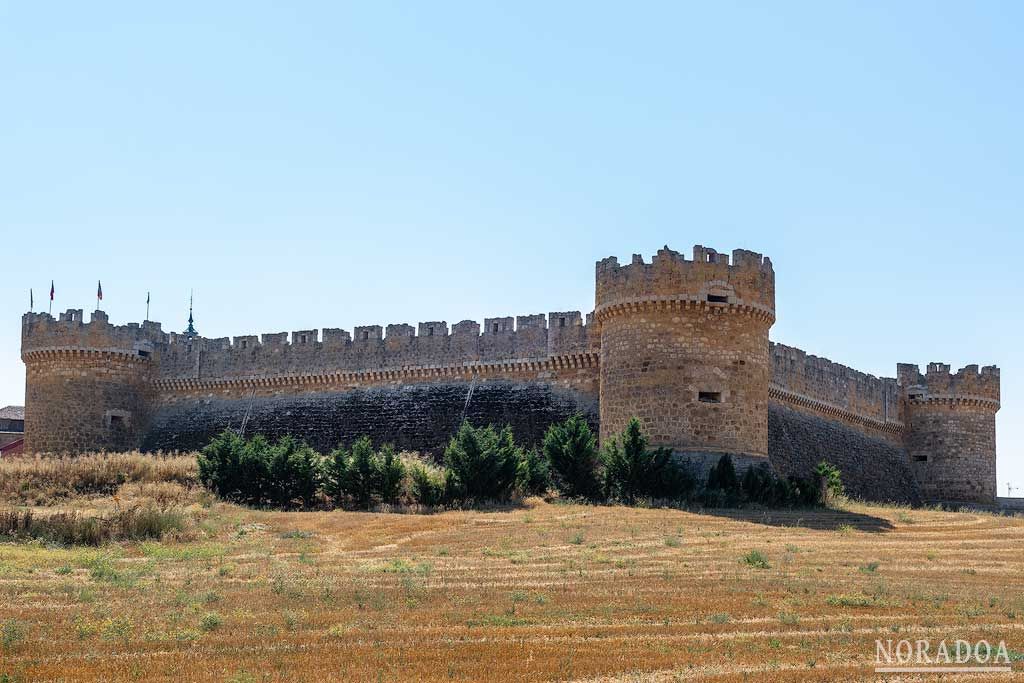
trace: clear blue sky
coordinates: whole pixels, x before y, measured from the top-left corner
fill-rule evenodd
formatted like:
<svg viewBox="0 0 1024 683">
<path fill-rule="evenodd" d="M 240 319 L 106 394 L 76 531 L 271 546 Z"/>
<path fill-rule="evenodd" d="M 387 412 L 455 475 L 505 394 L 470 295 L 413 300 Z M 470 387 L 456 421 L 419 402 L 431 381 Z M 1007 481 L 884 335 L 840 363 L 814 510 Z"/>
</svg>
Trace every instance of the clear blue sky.
<svg viewBox="0 0 1024 683">
<path fill-rule="evenodd" d="M 778 318 L 772 338 L 875 374 L 893 377 L 897 361 L 999 364 L 1003 371 L 1003 408 L 999 416 L 999 481 L 1024 487 L 1024 329 L 1022 269 L 1024 6 L 1016 2 L 938 3 L 591 3 L 290 3 L 35 3 L 0 2 L 0 221 L 4 253 L 0 335 L 0 404 L 23 402 L 24 370 L 19 358 L 19 321 L 32 286 L 43 311 L 51 277 L 57 282 L 56 309 L 93 308 L 96 279 L 104 280 L 104 307 L 115 323 L 142 319 L 147 289 L 153 296 L 152 317 L 171 329 L 183 328 L 189 289 L 196 291 L 197 327 L 206 336 L 507 315 L 593 307 L 593 261 L 608 255 L 651 254 L 665 243 L 684 252 L 697 242 L 723 250 L 746 247 L 771 255 L 777 270 Z"/>
</svg>

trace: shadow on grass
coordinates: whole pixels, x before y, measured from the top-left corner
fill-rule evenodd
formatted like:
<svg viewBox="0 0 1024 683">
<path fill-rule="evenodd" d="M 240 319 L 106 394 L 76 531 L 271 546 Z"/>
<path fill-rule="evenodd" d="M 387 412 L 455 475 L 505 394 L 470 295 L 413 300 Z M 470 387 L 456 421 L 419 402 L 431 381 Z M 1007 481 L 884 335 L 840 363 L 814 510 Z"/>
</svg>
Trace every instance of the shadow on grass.
<svg viewBox="0 0 1024 683">
<path fill-rule="evenodd" d="M 787 527 L 834 531 L 850 530 L 873 533 L 889 532 L 895 528 L 889 520 L 865 514 L 826 508 L 769 509 L 761 508 L 726 509 L 722 508 L 702 508 L 692 512 L 728 519 L 777 527 Z"/>
</svg>

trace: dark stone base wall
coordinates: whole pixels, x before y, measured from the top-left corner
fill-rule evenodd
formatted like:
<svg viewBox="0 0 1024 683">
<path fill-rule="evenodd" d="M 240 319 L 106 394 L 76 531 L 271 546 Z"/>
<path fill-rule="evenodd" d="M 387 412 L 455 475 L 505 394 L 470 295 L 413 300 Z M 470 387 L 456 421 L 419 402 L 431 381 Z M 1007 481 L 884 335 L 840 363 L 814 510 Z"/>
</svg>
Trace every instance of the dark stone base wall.
<svg viewBox="0 0 1024 683">
<path fill-rule="evenodd" d="M 143 444 L 144 450 L 182 451 L 199 449 L 224 428 L 240 428 L 248 410 L 246 435 L 263 434 L 272 440 L 291 433 L 323 452 L 367 434 L 377 443 L 392 443 L 398 448 L 439 455 L 465 416 L 473 424 L 511 425 L 519 442 L 538 446 L 548 425 L 576 413 L 584 414 L 596 433 L 598 426 L 598 397 L 538 381 L 490 380 L 476 384 L 468 404 L 469 382 L 430 383 L 357 389 L 344 392 L 291 394 L 250 399 L 234 398 L 189 398 L 168 401 L 158 406 Z M 768 409 L 769 460 L 774 470 L 782 476 L 807 477 L 822 459 L 840 468 L 847 492 L 853 497 L 868 500 L 917 504 L 922 502 L 906 451 L 889 441 L 873 437 L 850 426 L 773 402 Z M 717 461 L 718 454 L 698 454 L 680 453 L 687 460 L 699 459 L 702 472 Z"/>
<path fill-rule="evenodd" d="M 807 477 L 821 460 L 826 460 L 840 470 L 847 493 L 854 498 L 883 502 L 920 504 L 921 498 L 908 455 L 904 449 L 880 438 L 872 437 L 852 427 L 808 413 L 795 410 L 773 402 L 769 406 L 769 457 L 776 472 L 784 476 Z"/>
<path fill-rule="evenodd" d="M 184 399 L 169 401 L 158 407 L 143 445 L 144 450 L 182 451 L 199 449 L 224 428 L 240 428 L 247 412 L 246 435 L 261 434 L 273 439 L 292 433 L 323 453 L 366 434 L 377 443 L 393 443 L 397 448 L 440 454 L 464 418 L 477 425 L 511 425 L 519 443 L 538 446 L 549 424 L 582 412 L 597 432 L 598 408 L 597 397 L 541 382 L 516 382 L 504 380 L 489 380 L 475 384 L 467 406 L 470 382 L 430 383 L 360 389 L 343 392 L 292 394 L 274 397 Z"/>
</svg>

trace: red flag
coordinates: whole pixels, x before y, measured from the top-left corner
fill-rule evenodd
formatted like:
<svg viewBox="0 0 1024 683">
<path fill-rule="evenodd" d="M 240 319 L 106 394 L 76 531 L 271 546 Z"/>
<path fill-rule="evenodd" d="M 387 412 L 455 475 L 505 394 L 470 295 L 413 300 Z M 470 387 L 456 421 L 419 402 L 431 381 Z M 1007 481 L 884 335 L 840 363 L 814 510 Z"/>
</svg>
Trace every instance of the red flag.
<svg viewBox="0 0 1024 683">
<path fill-rule="evenodd" d="M 51 280 L 50 298 L 50 302 L 54 300 L 54 294 L 55 292 L 53 280 Z"/>
<path fill-rule="evenodd" d="M 102 300 L 103 296 L 102 288 L 101 283 L 102 282 L 98 281 L 97 298 L 98 300 Z"/>
</svg>

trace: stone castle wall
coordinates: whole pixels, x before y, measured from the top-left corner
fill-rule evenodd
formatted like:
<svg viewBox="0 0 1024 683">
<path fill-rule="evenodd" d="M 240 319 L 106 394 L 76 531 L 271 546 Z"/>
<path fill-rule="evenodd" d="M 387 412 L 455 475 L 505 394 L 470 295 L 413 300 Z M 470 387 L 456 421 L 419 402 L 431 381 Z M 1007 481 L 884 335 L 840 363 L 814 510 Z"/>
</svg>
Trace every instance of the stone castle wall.
<svg viewBox="0 0 1024 683">
<path fill-rule="evenodd" d="M 630 265 L 620 266 L 614 257 L 597 263 L 595 319 L 600 323 L 601 371 L 600 423 L 602 443 L 622 431 L 630 418 L 638 417 L 654 444 L 692 453 L 714 454 L 723 452 L 765 458 L 768 454 L 767 416 L 769 367 L 768 331 L 774 320 L 774 275 L 770 261 L 755 253 L 737 249 L 731 257 L 697 245 L 690 260 L 667 248 L 660 250 L 649 265 L 637 254 Z"/>
<path fill-rule="evenodd" d="M 862 432 L 871 437 L 883 439 L 897 444 L 902 442 L 904 427 L 900 414 L 900 397 L 897 380 L 893 378 L 879 378 L 817 356 L 810 355 L 799 349 L 772 342 L 769 352 L 772 360 L 772 371 L 769 391 L 772 401 L 799 412 L 825 418 Z"/>
<path fill-rule="evenodd" d="M 925 500 L 932 502 L 949 501 L 992 503 L 997 496 L 995 415 L 1000 403 L 1000 374 L 998 368 L 972 365 L 953 373 L 948 365 L 932 362 L 923 376 L 916 365 L 901 364 L 898 369 L 900 384 L 905 396 L 903 404 L 904 419 L 907 423 L 906 447 Z"/>
<path fill-rule="evenodd" d="M 922 499 L 991 502 L 995 495 L 995 414 L 999 406 L 999 369 L 970 366 L 955 374 L 942 364 L 932 364 L 922 376 L 916 366 L 900 365 L 897 378 L 877 378 L 767 339 L 774 317 L 774 273 L 770 259 L 739 249 L 730 256 L 697 245 L 690 260 L 665 247 L 647 264 L 639 255 L 622 267 L 614 257 L 596 264 L 595 312 L 585 317 L 576 311 L 460 322 L 450 327 L 444 321 L 357 327 L 352 331 L 330 328 L 209 339 L 163 332 L 158 322 L 112 326 L 100 310 L 86 323 L 80 310 L 69 310 L 56 320 L 46 313 L 23 316 L 22 355 L 26 363 L 26 448 L 31 452 L 134 448 L 173 450 L 197 448 L 228 426 L 273 437 L 295 433 L 323 451 L 364 434 L 406 448 L 438 453 L 464 418 L 479 424 L 510 424 L 521 441 L 535 446 L 550 423 L 581 412 L 605 440 L 620 431 L 631 416 L 640 417 L 652 441 L 705 461 L 727 451 L 745 464 L 768 460 L 782 473 L 805 477 L 821 459 L 840 466 L 850 492 L 868 498 L 914 502 Z"/>
<path fill-rule="evenodd" d="M 273 333 L 222 338 L 190 340 L 180 336 L 170 336 L 162 349 L 160 379 L 169 384 L 176 380 L 235 379 L 362 373 L 385 370 L 452 368 L 478 364 L 499 364 L 511 361 L 538 361 L 550 358 L 578 356 L 593 350 L 592 325 L 585 324 L 579 311 L 485 319 L 482 331 L 479 323 L 467 320 L 453 325 L 450 332 L 445 321 L 419 323 L 418 329 L 408 324 L 391 324 L 384 328 L 379 325 L 356 327 L 353 333 L 339 329 L 309 330 Z"/>
</svg>

